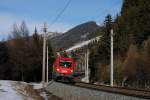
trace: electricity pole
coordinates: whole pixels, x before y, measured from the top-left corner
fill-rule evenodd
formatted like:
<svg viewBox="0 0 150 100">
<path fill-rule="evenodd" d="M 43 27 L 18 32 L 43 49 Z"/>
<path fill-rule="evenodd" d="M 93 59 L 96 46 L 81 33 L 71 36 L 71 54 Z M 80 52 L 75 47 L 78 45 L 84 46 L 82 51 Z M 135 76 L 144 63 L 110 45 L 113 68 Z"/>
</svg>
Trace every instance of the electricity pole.
<svg viewBox="0 0 150 100">
<path fill-rule="evenodd" d="M 89 70 L 88 66 L 89 68 L 88 62 L 89 64 L 89 51 L 88 48 L 85 54 L 85 76 L 84 81 L 87 83 L 89 83 Z"/>
<path fill-rule="evenodd" d="M 48 44 L 47 46 L 47 84 L 48 82 Z"/>
<path fill-rule="evenodd" d="M 84 64 L 85 68 L 85 80 L 86 82 L 87 72 L 87 61 L 86 63 L 87 59 L 87 56 L 85 52 L 85 60 L 84 58 L 85 62 L 84 60 L 85 66 Z"/>
<path fill-rule="evenodd" d="M 46 49 L 45 51 L 46 47 L 46 38 L 47 28 L 47 24 L 48 23 L 44 22 L 44 26 L 43 30 L 44 34 L 43 37 L 43 59 L 42 72 L 42 78 L 43 88 L 45 85 L 45 57 Z"/>
<path fill-rule="evenodd" d="M 89 49 L 87 49 L 87 83 L 89 83 Z"/>
<path fill-rule="evenodd" d="M 114 71 L 113 64 L 113 29 L 111 29 L 111 35 L 110 33 L 111 37 L 111 62 L 110 75 L 110 85 L 113 86 L 114 84 L 113 83 L 114 79 L 113 81 L 114 76 L 113 78 Z"/>
</svg>

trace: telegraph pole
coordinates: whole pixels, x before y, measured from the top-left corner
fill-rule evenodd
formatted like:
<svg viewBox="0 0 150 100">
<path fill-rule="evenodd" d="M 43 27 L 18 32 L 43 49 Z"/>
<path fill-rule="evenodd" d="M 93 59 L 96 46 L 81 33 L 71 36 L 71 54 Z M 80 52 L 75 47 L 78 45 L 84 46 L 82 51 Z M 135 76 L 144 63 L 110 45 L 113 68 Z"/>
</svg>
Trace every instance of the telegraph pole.
<svg viewBox="0 0 150 100">
<path fill-rule="evenodd" d="M 47 84 L 48 82 L 48 44 L 47 46 Z"/>
<path fill-rule="evenodd" d="M 44 22 L 44 26 L 43 31 L 44 32 L 43 39 L 43 59 L 42 72 L 42 78 L 43 88 L 45 85 L 45 58 L 46 54 L 45 56 L 46 50 L 45 51 L 46 47 L 46 38 L 47 28 L 47 24 L 48 23 Z"/>
<path fill-rule="evenodd" d="M 111 29 L 111 66 L 110 71 L 111 69 L 110 74 L 110 85 L 113 86 L 114 84 L 113 85 L 114 78 L 113 80 L 114 76 L 113 78 L 114 73 L 113 62 L 113 29 Z"/>
<path fill-rule="evenodd" d="M 87 49 L 87 62 L 86 60 L 87 64 L 87 83 L 89 83 L 89 49 Z"/>
<path fill-rule="evenodd" d="M 84 64 L 85 68 L 85 76 L 84 81 L 87 83 L 89 83 L 89 70 L 88 66 L 89 68 L 88 62 L 89 64 L 89 51 L 88 48 L 85 54 L 85 60 L 84 58 L 85 62 L 84 60 L 85 66 Z"/>
<path fill-rule="evenodd" d="M 84 67 L 85 65 L 85 80 L 86 82 L 87 73 L 86 75 L 87 71 L 87 66 L 86 68 L 87 64 L 86 60 L 87 62 L 87 57 L 86 56 L 87 56 L 85 52 L 85 59 L 84 58 L 85 62 L 84 60 L 85 64 Z"/>
</svg>

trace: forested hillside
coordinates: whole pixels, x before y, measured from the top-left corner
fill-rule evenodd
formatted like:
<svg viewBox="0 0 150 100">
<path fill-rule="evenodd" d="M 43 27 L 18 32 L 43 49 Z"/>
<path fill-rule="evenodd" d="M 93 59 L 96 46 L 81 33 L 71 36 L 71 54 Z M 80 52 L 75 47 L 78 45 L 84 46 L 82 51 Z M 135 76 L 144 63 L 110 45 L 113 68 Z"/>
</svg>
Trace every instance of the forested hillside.
<svg viewBox="0 0 150 100">
<path fill-rule="evenodd" d="M 150 84 L 150 53 L 150 1 L 148 0 L 123 0 L 123 3 L 122 8 L 120 14 L 118 14 L 114 20 L 112 20 L 111 15 L 106 16 L 106 18 L 104 22 L 103 31 L 103 36 L 101 40 L 97 43 L 94 43 L 94 46 L 90 45 L 90 50 L 91 52 L 90 57 L 91 79 L 91 81 L 98 81 L 101 83 L 109 84 L 110 64 L 110 29 L 114 29 L 114 74 L 115 84 L 118 85 L 125 85 L 137 87 L 148 87 Z"/>
</svg>

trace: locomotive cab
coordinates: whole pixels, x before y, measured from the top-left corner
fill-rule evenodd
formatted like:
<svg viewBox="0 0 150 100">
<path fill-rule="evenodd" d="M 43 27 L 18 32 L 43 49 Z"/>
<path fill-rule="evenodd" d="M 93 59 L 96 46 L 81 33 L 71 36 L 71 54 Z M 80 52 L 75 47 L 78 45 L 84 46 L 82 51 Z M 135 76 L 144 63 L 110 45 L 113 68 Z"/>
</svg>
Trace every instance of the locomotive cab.
<svg viewBox="0 0 150 100">
<path fill-rule="evenodd" d="M 56 70 L 58 73 L 67 74 L 72 74 L 74 69 L 74 64 L 73 59 L 69 58 L 71 59 L 67 58 L 62 58 L 62 57 L 58 59 L 58 62 L 57 60 L 55 67 L 56 65 Z"/>
<path fill-rule="evenodd" d="M 54 68 L 53 73 L 53 79 L 56 80 L 67 80 L 72 81 L 74 78 L 74 69 L 75 63 L 74 59 L 70 57 L 58 56 L 54 63 L 53 70 Z"/>
</svg>

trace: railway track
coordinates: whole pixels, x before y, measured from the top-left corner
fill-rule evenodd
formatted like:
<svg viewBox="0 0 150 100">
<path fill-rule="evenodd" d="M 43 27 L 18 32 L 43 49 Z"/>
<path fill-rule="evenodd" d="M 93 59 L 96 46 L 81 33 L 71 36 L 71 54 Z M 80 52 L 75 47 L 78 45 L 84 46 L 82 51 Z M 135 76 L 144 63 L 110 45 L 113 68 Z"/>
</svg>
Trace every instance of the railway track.
<svg viewBox="0 0 150 100">
<path fill-rule="evenodd" d="M 133 89 L 122 88 L 118 87 L 114 87 L 99 85 L 89 84 L 85 83 L 77 82 L 73 84 L 72 84 L 65 82 L 61 82 L 51 81 L 46 88 L 46 90 L 55 95 L 64 99 L 65 100 L 150 100 L 150 91 L 139 90 Z"/>
<path fill-rule="evenodd" d="M 111 87 L 111 86 L 97 85 L 91 84 L 79 82 L 71 85 L 76 86 L 78 87 L 90 89 L 94 90 L 107 92 L 119 94 L 130 96 L 137 97 L 141 98 L 150 99 L 150 91 L 146 90 L 141 90 L 133 89 L 118 87 Z"/>
</svg>

